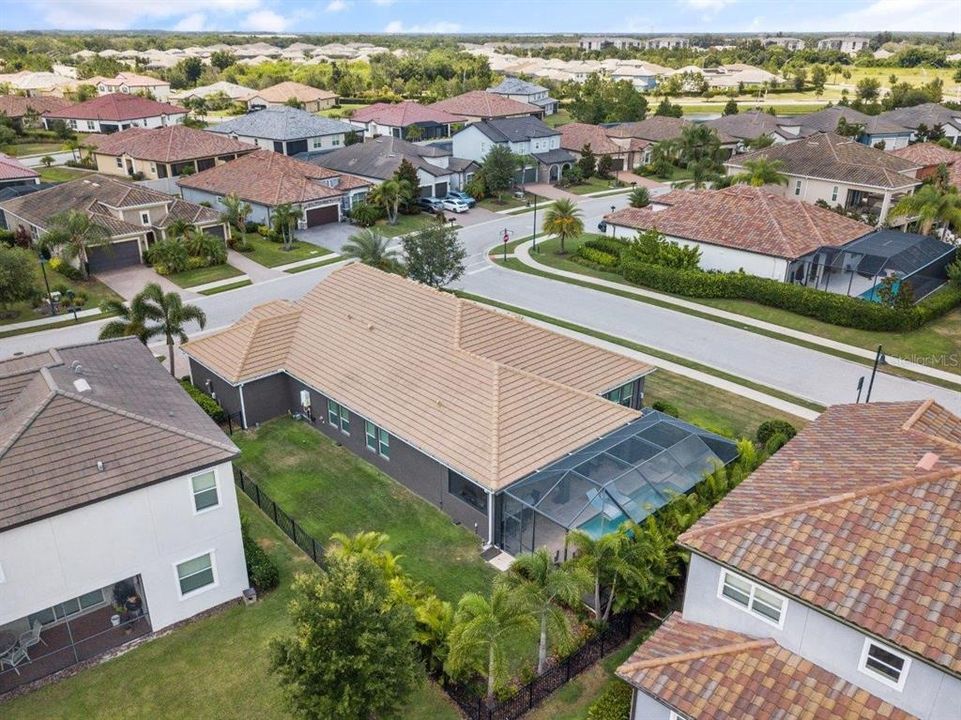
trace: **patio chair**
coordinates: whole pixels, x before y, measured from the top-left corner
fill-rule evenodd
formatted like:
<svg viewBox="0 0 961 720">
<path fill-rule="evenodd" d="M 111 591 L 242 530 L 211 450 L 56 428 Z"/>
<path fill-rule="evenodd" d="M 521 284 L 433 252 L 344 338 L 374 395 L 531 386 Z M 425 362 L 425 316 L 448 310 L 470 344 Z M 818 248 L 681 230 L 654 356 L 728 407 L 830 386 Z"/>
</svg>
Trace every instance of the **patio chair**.
<svg viewBox="0 0 961 720">
<path fill-rule="evenodd" d="M 19 677 L 20 672 L 17 666 L 23 662 L 29 662 L 29 656 L 24 648 L 17 644 L 12 649 L 2 656 L 0 656 L 0 671 L 4 665 L 9 665 Z"/>
<path fill-rule="evenodd" d="M 39 620 L 33 620 L 30 630 L 21 634 L 18 643 L 24 650 L 41 643 L 46 647 L 47 643 L 43 639 L 41 635 L 42 630 L 42 626 Z"/>
</svg>

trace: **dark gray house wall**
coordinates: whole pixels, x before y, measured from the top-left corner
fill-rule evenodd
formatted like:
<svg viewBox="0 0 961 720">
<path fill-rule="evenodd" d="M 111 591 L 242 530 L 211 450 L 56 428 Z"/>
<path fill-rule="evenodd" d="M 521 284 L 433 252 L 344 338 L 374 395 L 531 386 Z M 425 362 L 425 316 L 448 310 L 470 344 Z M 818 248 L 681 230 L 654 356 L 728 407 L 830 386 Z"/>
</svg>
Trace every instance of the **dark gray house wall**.
<svg viewBox="0 0 961 720">
<path fill-rule="evenodd" d="M 205 393 L 210 394 L 212 390 L 218 402 L 225 411 L 231 414 L 239 414 L 241 409 L 239 392 L 237 388 L 224 381 L 217 375 L 190 357 L 189 361 L 191 381 L 193 385 Z"/>
<path fill-rule="evenodd" d="M 289 387 L 290 380 L 284 372 L 242 384 L 242 388 L 247 427 L 251 427 L 276 417 L 285 415 L 293 408 L 296 413 L 296 406 L 291 404 L 290 400 Z"/>
</svg>

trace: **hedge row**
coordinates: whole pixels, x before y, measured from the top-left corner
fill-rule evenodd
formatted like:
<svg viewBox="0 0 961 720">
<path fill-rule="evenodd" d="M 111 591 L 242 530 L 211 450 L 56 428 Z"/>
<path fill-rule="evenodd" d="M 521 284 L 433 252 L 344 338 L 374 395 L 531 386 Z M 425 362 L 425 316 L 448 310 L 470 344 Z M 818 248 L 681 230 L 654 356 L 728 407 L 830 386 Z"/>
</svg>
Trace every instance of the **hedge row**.
<svg viewBox="0 0 961 720">
<path fill-rule="evenodd" d="M 836 325 L 874 331 L 906 331 L 915 329 L 961 305 L 961 288 L 953 286 L 943 289 L 908 309 L 895 309 L 878 303 L 741 273 L 718 273 L 695 270 L 679 270 L 625 259 L 621 264 L 621 272 L 625 279 L 638 285 L 673 294 L 698 298 L 744 299 L 790 311 Z"/>
<path fill-rule="evenodd" d="M 598 237 L 598 238 L 585 241 L 581 247 L 588 247 L 620 258 L 623 251 L 629 246 L 626 242 L 612 238 L 606 237 Z"/>
<path fill-rule="evenodd" d="M 590 262 L 607 270 L 616 269 L 620 264 L 620 260 L 618 256 L 607 252 L 603 250 L 590 247 L 586 243 L 577 248 L 577 255 L 581 258 Z"/>
<path fill-rule="evenodd" d="M 189 379 L 181 379 L 180 383 L 195 402 L 200 406 L 203 411 L 215 421 L 222 424 L 227 421 L 227 415 L 223 408 L 212 398 L 194 386 Z"/>
</svg>

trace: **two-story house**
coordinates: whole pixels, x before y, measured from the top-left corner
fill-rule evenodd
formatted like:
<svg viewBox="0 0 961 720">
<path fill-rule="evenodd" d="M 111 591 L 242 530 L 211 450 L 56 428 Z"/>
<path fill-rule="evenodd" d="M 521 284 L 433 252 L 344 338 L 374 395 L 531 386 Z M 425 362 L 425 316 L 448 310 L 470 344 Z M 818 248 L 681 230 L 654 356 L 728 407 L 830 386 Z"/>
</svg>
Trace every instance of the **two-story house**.
<svg viewBox="0 0 961 720">
<path fill-rule="evenodd" d="M 558 108 L 558 101 L 550 96 L 547 88 L 513 77 L 508 76 L 500 83 L 494 87 L 488 88 L 487 92 L 503 96 L 507 98 L 542 108 L 545 116 L 556 113 Z"/>
<path fill-rule="evenodd" d="M 114 78 L 98 77 L 83 81 L 95 86 L 99 95 L 106 95 L 115 93 L 130 94 L 139 94 L 146 95 L 158 101 L 165 102 L 169 100 L 171 89 L 169 82 L 161 79 L 128 72 L 120 72 Z"/>
<path fill-rule="evenodd" d="M 186 109 L 140 96 L 116 93 L 99 96 L 90 100 L 46 113 L 43 118 L 46 128 L 51 129 L 53 121 L 62 120 L 73 130 L 80 133 L 99 133 L 108 134 L 133 127 L 154 128 L 183 123 L 189 113 Z"/>
<path fill-rule="evenodd" d="M 827 718 L 953 720 L 961 707 L 961 535 L 958 514 L 961 498 L 961 419 L 930 401 L 834 406 L 805 428 L 678 540 L 691 555 L 682 614 L 674 613 L 617 671 L 634 689 L 633 720 L 699 720 L 703 718 Z"/>
<path fill-rule="evenodd" d="M 291 156 L 307 153 L 328 151 L 344 147 L 347 134 L 355 132 L 355 128 L 346 122 L 322 117 L 301 109 L 281 105 L 269 107 L 207 127 L 207 131 L 231 136 L 235 139 Z"/>
<path fill-rule="evenodd" d="M 565 169 L 569 168 L 576 159 L 571 153 L 561 147 L 561 132 L 548 126 L 536 117 L 517 117 L 481 121 L 466 127 L 453 136 L 453 151 L 455 156 L 481 162 L 494 146 L 506 147 L 516 154 L 525 158 L 525 166 L 518 174 L 518 182 L 557 182 Z"/>
<path fill-rule="evenodd" d="M 133 337 L 67 347 L 0 360 L 0 694 L 106 653 L 220 605 L 238 600 L 248 584 L 232 468 L 238 450 L 143 345 Z"/>
</svg>

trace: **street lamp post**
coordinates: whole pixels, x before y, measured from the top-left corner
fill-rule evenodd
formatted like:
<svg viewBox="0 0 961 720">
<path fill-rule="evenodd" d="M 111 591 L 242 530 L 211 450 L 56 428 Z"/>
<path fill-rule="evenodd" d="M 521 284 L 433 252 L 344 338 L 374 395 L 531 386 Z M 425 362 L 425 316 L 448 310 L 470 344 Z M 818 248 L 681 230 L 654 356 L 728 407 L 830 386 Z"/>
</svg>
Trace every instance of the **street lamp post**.
<svg viewBox="0 0 961 720">
<path fill-rule="evenodd" d="M 38 249 L 38 257 L 46 290 L 51 311 L 51 315 L 56 315 L 56 309 L 53 302 L 45 267 L 45 260 L 42 249 Z"/>
<path fill-rule="evenodd" d="M 536 240 L 537 228 L 537 196 L 538 195 L 534 194 L 533 207 L 533 227 L 532 244 L 532 248 L 533 252 L 537 252 L 537 244 Z"/>
<path fill-rule="evenodd" d="M 612 233 L 612 238 L 616 240 L 616 227 L 614 224 L 610 224 L 611 229 Z M 615 205 L 611 205 L 610 207 L 612 215 L 615 211 Z"/>
<path fill-rule="evenodd" d="M 874 381 L 879 365 L 886 365 L 886 359 L 881 346 L 879 344 L 871 375 L 865 400 L 866 404 L 870 402 Z"/>
</svg>

